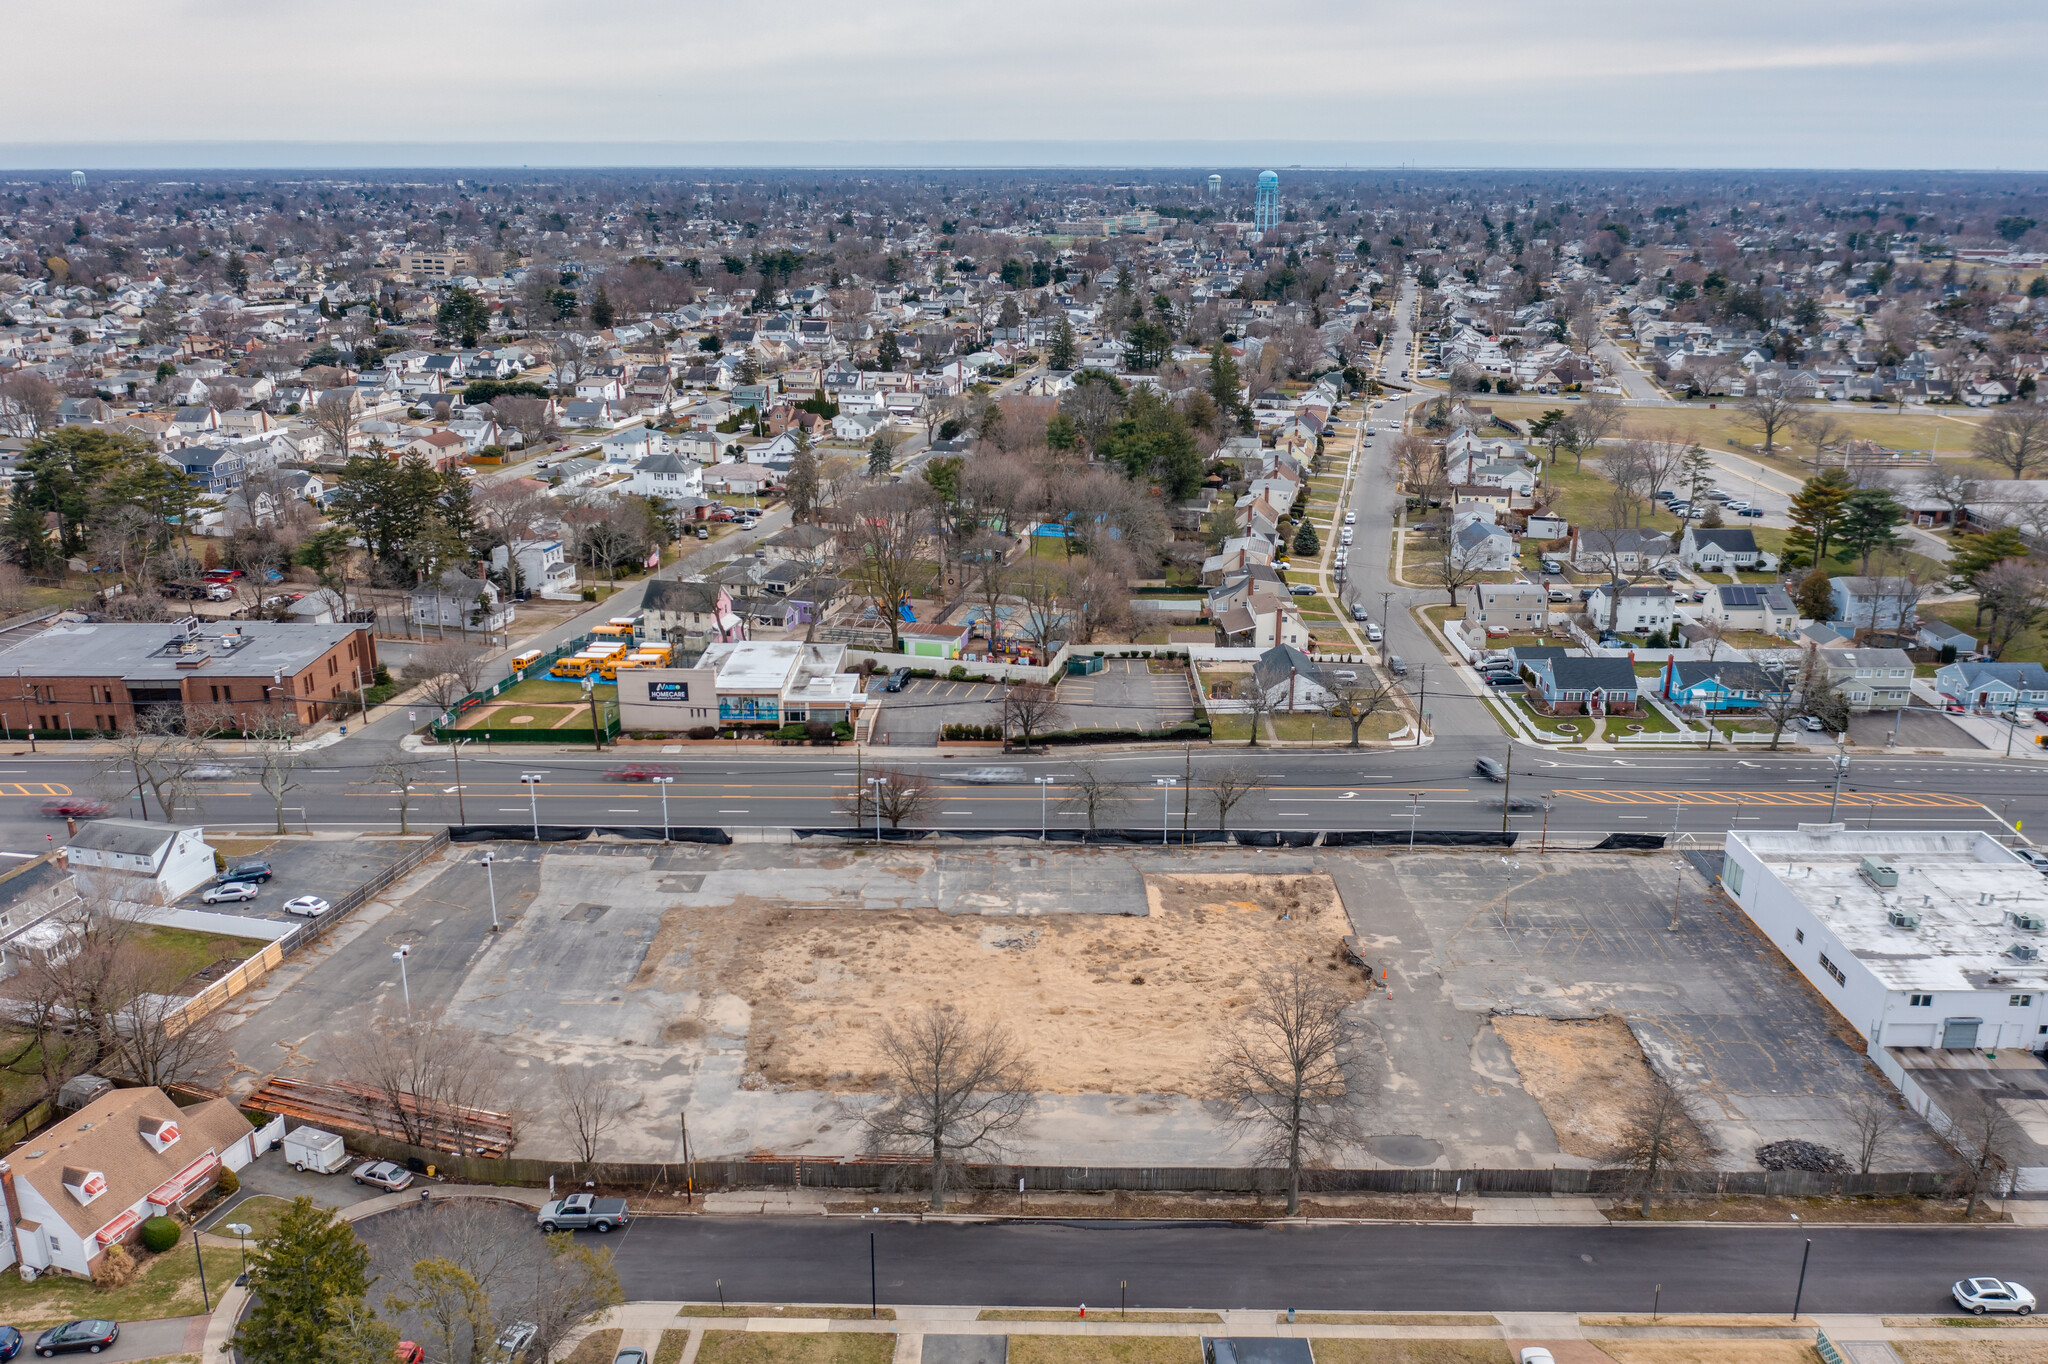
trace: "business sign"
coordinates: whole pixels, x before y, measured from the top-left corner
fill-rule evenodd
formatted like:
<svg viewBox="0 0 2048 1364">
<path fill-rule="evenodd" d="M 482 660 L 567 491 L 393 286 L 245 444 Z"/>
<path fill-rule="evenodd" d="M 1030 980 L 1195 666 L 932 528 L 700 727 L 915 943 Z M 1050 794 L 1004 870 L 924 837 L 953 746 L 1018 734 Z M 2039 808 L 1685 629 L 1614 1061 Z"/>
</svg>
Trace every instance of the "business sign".
<svg viewBox="0 0 2048 1364">
<path fill-rule="evenodd" d="M 649 702 L 688 702 L 690 698 L 690 684 L 686 681 L 649 681 L 647 685 Z"/>
</svg>

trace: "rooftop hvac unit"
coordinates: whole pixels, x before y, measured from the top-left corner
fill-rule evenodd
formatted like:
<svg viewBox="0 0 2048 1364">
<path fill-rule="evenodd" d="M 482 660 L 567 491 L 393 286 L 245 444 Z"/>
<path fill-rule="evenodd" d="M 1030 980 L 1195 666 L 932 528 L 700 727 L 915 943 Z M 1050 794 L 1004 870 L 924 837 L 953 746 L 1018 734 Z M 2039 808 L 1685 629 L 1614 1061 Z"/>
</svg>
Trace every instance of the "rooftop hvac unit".
<svg viewBox="0 0 2048 1364">
<path fill-rule="evenodd" d="M 1898 873 L 1894 868 L 1871 857 L 1861 858 L 1859 869 L 1864 878 L 1877 888 L 1894 889 L 1898 884 Z"/>
<path fill-rule="evenodd" d="M 1921 924 L 1921 915 L 1914 910 L 1902 908 L 1893 908 L 1888 911 L 1888 920 L 1893 926 L 1904 929 L 1915 929 Z"/>
<path fill-rule="evenodd" d="M 2014 911 L 2010 917 L 2015 927 L 2030 932 L 2041 932 L 2048 929 L 2048 919 L 2037 913 L 2029 911 Z"/>
<path fill-rule="evenodd" d="M 2031 962 L 2039 959 L 2039 950 L 2035 945 L 2024 943 L 2015 943 L 2009 947 L 2008 954 L 2016 960 Z"/>
</svg>

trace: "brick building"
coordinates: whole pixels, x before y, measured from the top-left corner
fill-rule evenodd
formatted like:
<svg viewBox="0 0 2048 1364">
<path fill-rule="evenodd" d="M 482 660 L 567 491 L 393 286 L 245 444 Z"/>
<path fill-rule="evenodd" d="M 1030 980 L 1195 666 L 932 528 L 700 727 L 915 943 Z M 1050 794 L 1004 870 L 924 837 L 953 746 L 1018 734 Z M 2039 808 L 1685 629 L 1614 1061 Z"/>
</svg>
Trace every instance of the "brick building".
<svg viewBox="0 0 2048 1364">
<path fill-rule="evenodd" d="M 195 620 L 169 623 L 94 622 L 52 627 L 0 653 L 0 724 L 13 733 L 29 726 L 52 733 L 131 729 L 137 715 L 168 707 L 217 711 L 245 729 L 254 718 L 291 712 L 305 725 L 326 716 L 329 705 L 373 681 L 377 664 L 373 636 L 365 625 L 262 622 L 204 623 Z"/>
</svg>

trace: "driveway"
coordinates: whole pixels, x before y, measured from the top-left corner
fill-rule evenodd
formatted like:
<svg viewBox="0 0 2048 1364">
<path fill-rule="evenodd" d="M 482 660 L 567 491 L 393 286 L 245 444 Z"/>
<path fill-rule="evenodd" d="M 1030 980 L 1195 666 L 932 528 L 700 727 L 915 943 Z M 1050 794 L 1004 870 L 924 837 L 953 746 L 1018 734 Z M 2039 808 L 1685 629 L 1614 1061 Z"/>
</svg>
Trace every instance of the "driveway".
<svg viewBox="0 0 2048 1364">
<path fill-rule="evenodd" d="M 1941 711 L 1920 705 L 1906 710 L 1895 712 L 1869 712 L 1851 715 L 1849 735 L 1852 743 L 1869 747 L 1886 747 L 1896 733 L 1895 746 L 1902 749 L 1919 748 L 1967 749 L 1987 747 L 1982 741 Z M 2025 742 L 2024 731 L 2014 746 Z M 1999 724 L 2001 745 L 2004 726 Z"/>
</svg>

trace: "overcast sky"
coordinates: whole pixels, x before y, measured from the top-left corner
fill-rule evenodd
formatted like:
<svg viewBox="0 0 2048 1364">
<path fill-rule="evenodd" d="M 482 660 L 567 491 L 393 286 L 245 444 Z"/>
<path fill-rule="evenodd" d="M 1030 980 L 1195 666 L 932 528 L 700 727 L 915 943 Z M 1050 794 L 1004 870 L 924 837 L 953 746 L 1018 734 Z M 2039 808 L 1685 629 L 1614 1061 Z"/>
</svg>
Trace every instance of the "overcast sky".
<svg viewBox="0 0 2048 1364">
<path fill-rule="evenodd" d="M 1726 0 L 1706 5 L 1647 0 L 883 0 L 867 3 L 704 4 L 696 0 L 405 0 L 309 5 L 263 0 L 78 0 L 20 7 L 9 17 L 10 72 L 0 92 L 0 166 L 650 164 L 1337 164 L 2044 168 L 2042 71 L 2048 52 L 2048 10 L 2026 0 Z"/>
</svg>

